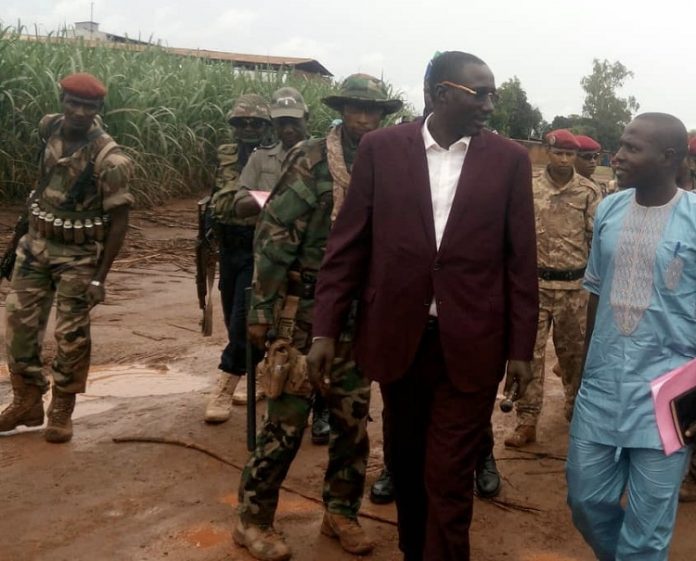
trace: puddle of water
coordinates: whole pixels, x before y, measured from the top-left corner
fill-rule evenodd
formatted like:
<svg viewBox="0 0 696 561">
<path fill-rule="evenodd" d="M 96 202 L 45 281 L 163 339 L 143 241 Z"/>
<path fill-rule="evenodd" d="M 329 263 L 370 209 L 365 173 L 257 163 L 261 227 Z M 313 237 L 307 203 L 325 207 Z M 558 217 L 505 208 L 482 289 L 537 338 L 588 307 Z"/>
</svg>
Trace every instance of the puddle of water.
<svg viewBox="0 0 696 561">
<path fill-rule="evenodd" d="M 117 407 L 120 398 L 126 398 L 169 395 L 202 390 L 210 384 L 209 380 L 200 376 L 194 376 L 178 369 L 169 367 L 155 368 L 136 364 L 134 365 L 104 365 L 90 367 L 86 393 L 77 396 L 77 404 L 72 419 L 76 419 L 105 412 Z M 12 434 L 40 430 L 41 427 L 32 428 L 20 427 L 16 430 L 5 434 Z M 51 399 L 51 392 L 44 394 L 44 409 L 47 410 Z M 6 369 L 3 364 L 0 368 L 0 372 Z"/>
<path fill-rule="evenodd" d="M 85 397 L 115 398 L 124 397 L 138 397 L 167 395 L 201 390 L 210 384 L 210 380 L 200 376 L 194 376 L 175 368 L 167 367 L 160 369 L 135 364 L 137 365 L 108 365 L 91 367 Z"/>
</svg>

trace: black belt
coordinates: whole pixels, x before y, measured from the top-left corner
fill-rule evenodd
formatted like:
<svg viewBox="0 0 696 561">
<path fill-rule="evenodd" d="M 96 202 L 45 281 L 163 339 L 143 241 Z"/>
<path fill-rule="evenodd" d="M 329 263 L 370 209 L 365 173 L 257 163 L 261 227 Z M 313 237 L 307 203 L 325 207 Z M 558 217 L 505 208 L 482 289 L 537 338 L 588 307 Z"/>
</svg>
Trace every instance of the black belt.
<svg viewBox="0 0 696 561">
<path fill-rule="evenodd" d="M 538 268 L 538 278 L 547 281 L 574 281 L 583 278 L 585 271 L 584 267 L 580 269 L 568 270 L 556 270 L 552 269 Z"/>
</svg>

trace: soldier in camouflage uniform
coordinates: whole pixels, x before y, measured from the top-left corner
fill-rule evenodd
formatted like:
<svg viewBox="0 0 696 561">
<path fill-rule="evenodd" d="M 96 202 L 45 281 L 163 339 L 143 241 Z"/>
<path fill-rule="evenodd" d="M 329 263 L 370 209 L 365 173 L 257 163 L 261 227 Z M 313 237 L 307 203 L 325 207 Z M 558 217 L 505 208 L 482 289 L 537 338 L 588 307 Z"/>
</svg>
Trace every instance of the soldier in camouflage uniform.
<svg viewBox="0 0 696 561">
<path fill-rule="evenodd" d="M 565 416 L 570 420 L 580 381 L 585 331 L 587 296 L 581 285 L 590 249 L 595 212 L 602 196 L 598 187 L 591 181 L 574 172 L 574 165 L 579 143 L 569 131 L 562 129 L 548 133 L 546 137 L 549 164 L 543 172 L 534 174 L 533 183 L 537 237 L 540 313 L 533 362 L 534 377 L 525 394 L 516 404 L 518 424 L 515 430 L 505 441 L 505 446 L 520 447 L 536 441 L 536 427 L 543 400 L 545 351 L 550 328 L 552 324 L 554 347 L 559 361 L 565 397 Z"/>
<path fill-rule="evenodd" d="M 325 104 L 341 113 L 343 123 L 331 130 L 327 138 L 307 141 L 293 150 L 288 159 L 288 167 L 261 213 L 255 238 L 255 276 L 249 324 L 249 337 L 256 345 L 263 346 L 270 328 L 279 329 L 279 312 L 287 295 L 299 296 L 299 304 L 293 319 L 292 337 L 296 349 L 305 354 L 312 343 L 312 319 L 314 282 L 324 254 L 329 231 L 344 199 L 359 140 L 366 133 L 378 127 L 383 116 L 401 109 L 401 101 L 389 99 L 384 84 L 371 76 L 356 74 L 343 81 L 339 94 L 323 99 Z M 329 405 L 331 434 L 323 494 L 326 511 L 321 529 L 322 533 L 337 538 L 347 552 L 362 554 L 372 551 L 373 545 L 356 520 L 363 492 L 369 444 L 366 429 L 371 385 L 357 368 L 352 356 L 351 328 L 347 325 L 343 339 L 343 351 L 336 360 L 324 394 Z M 257 446 L 243 472 L 239 489 L 239 520 L 234 531 L 234 539 L 256 558 L 266 561 L 288 559 L 291 554 L 282 537 L 273 527 L 279 489 L 300 446 L 312 402 L 311 391 L 303 395 L 289 394 L 287 390 L 268 402 L 267 417 L 257 439 Z"/>
<path fill-rule="evenodd" d="M 123 243 L 127 228 L 129 208 L 134 200 L 127 187 L 133 172 L 133 163 L 99 124 L 98 113 L 102 107 L 107 88 L 97 79 L 86 72 L 69 75 L 61 81 L 63 113 L 44 116 L 39 125 L 39 134 L 44 143 L 40 163 L 38 184 L 29 198 L 29 232 L 20 239 L 11 282 L 11 290 L 6 300 L 6 350 L 14 397 L 12 402 L 0 416 L 0 432 L 9 431 L 20 425 L 37 426 L 44 422 L 42 395 L 51 385 L 43 371 L 41 354 L 43 338 L 52 304 L 56 300 L 56 355 L 50 367 L 53 383 L 45 440 L 56 443 L 67 442 L 72 438 L 72 417 L 76 395 L 85 391 L 90 359 L 90 310 L 104 300 L 106 276 Z"/>
<path fill-rule="evenodd" d="M 575 135 L 580 147 L 577 153 L 574 166 L 576 173 L 585 178 L 590 180 L 598 186 L 603 198 L 612 193 L 617 191 L 616 183 L 595 178 L 594 174 L 596 170 L 601 153 L 601 146 L 597 141 L 590 137 L 585 135 Z"/>
<path fill-rule="evenodd" d="M 218 167 L 216 171 L 211 207 L 213 217 L 215 236 L 218 244 L 220 272 L 219 285 L 224 321 L 228 334 L 228 342 L 222 353 L 219 366 L 220 372 L 215 393 L 207 404 L 204 418 L 207 423 L 218 423 L 226 421 L 231 414 L 232 404 L 238 384 L 246 369 L 246 321 L 244 291 L 250 284 L 253 268 L 252 245 L 255 217 L 250 220 L 241 219 L 234 214 L 231 204 L 237 191 L 240 175 L 255 149 L 270 138 L 271 119 L 268 104 L 261 96 L 254 94 L 244 94 L 238 98 L 233 108 L 226 117 L 233 130 L 234 143 L 221 145 L 218 149 Z M 257 398 L 263 395 L 257 391 Z"/>
</svg>

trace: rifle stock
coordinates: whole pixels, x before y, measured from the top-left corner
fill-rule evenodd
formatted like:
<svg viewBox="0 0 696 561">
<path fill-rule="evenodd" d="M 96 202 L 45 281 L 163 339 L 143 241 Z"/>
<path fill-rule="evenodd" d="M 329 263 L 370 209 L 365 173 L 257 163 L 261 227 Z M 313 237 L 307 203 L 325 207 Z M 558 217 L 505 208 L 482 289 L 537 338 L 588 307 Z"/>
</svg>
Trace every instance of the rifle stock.
<svg viewBox="0 0 696 561">
<path fill-rule="evenodd" d="M 7 248 L 0 261 L 0 283 L 2 278 L 6 279 L 10 282 L 15 263 L 16 259 L 16 249 L 21 238 L 28 232 L 29 226 L 28 220 L 26 215 L 22 214 L 19 217 L 15 226 L 13 235 Z"/>
</svg>

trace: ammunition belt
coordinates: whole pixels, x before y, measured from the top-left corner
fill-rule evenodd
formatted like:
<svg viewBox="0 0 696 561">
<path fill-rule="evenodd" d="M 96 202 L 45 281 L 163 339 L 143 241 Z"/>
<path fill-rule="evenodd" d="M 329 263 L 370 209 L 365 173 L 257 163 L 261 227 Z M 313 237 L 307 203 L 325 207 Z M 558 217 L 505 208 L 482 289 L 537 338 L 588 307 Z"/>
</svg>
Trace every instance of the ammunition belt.
<svg viewBox="0 0 696 561">
<path fill-rule="evenodd" d="M 559 270 L 542 268 L 538 268 L 538 278 L 547 281 L 574 281 L 583 278 L 585 271 L 584 267 L 580 269 L 566 270 Z"/>
<path fill-rule="evenodd" d="M 87 243 L 104 241 L 109 227 L 110 219 L 109 214 L 101 215 L 93 211 L 83 211 L 79 212 L 61 211 L 52 212 L 44 209 L 43 205 L 33 202 L 29 214 L 29 229 L 34 237 L 47 239 L 69 244 L 81 245 Z"/>
</svg>

